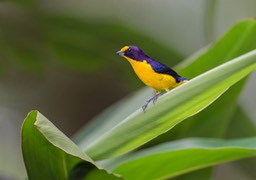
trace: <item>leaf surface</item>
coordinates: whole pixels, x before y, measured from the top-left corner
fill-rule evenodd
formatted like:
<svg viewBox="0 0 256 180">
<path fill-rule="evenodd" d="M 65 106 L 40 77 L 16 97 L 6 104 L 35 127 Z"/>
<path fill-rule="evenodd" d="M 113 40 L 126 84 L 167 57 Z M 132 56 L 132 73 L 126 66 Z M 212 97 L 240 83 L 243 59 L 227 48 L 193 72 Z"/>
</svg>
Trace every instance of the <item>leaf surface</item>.
<svg viewBox="0 0 256 180">
<path fill-rule="evenodd" d="M 169 143 L 162 144 L 155 147 L 143 150 L 132 154 L 126 157 L 123 157 L 123 161 L 121 165 L 114 168 L 114 172 L 118 173 L 122 175 L 127 179 L 163 179 L 170 178 L 192 171 L 203 168 L 230 161 L 248 157 L 256 156 L 256 137 L 251 138 L 235 140 L 201 139 L 197 138 L 186 139 Z M 141 173 L 130 173 L 135 172 L 142 169 Z M 119 159 L 119 163 L 121 162 Z"/>
<path fill-rule="evenodd" d="M 144 113 L 140 110 L 138 110 L 129 116 L 123 121 L 112 129 L 98 138 L 84 150 L 93 158 L 98 159 L 102 159 L 123 154 L 136 148 L 167 131 L 185 119 L 199 112 L 213 102 L 231 86 L 243 78 L 255 69 L 256 65 L 256 50 L 255 50 L 226 63 L 211 70 L 197 77 L 167 93 L 158 100 L 157 105 L 149 107 L 146 113 Z"/>
<path fill-rule="evenodd" d="M 91 179 L 90 170 L 98 171 L 105 179 L 120 179 L 116 176 L 108 173 L 97 165 L 96 165 L 94 161 L 90 158 L 83 152 L 68 138 L 40 113 L 36 111 L 31 111 L 26 118 L 23 124 L 22 129 L 22 148 L 23 156 L 27 172 L 29 179 L 77 179 L 77 177 L 86 177 L 87 179 Z"/>
</svg>

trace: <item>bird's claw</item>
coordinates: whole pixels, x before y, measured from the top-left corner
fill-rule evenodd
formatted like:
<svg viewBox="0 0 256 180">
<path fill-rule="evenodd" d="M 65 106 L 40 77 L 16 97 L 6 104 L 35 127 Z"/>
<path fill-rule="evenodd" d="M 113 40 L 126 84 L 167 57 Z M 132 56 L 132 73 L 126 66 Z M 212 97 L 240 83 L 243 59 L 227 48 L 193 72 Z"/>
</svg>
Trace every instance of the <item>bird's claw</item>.
<svg viewBox="0 0 256 180">
<path fill-rule="evenodd" d="M 158 99 L 159 96 L 157 95 L 158 96 L 154 96 L 152 100 L 153 102 L 153 104 L 155 104 L 157 99 Z"/>
<path fill-rule="evenodd" d="M 153 97 L 149 99 L 146 101 L 146 102 L 142 107 L 143 112 L 145 112 L 146 109 L 148 105 L 153 99 Z"/>
<path fill-rule="evenodd" d="M 146 102 L 142 107 L 143 112 L 145 112 L 148 105 L 152 100 L 154 105 L 155 104 L 157 99 L 159 99 L 157 98 L 164 94 L 165 93 L 158 93 L 160 94 L 155 94 L 153 97 L 149 98 Z"/>
<path fill-rule="evenodd" d="M 146 111 L 146 109 L 149 103 L 147 101 L 142 107 L 143 112 L 145 113 Z"/>
</svg>

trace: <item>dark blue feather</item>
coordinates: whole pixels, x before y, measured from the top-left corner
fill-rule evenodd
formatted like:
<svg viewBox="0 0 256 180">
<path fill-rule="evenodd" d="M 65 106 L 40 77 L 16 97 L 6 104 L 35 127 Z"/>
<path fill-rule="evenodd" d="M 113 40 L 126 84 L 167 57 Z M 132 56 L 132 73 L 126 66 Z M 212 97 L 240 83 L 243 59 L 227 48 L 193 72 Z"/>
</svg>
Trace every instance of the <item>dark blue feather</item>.
<svg viewBox="0 0 256 180">
<path fill-rule="evenodd" d="M 123 52 L 125 53 L 124 55 L 134 60 L 138 61 L 142 61 L 146 60 L 148 64 L 150 64 L 153 70 L 158 73 L 163 74 L 171 75 L 171 76 L 175 78 L 177 83 L 182 81 L 185 80 L 189 80 L 180 76 L 173 70 L 167 66 L 159 62 L 152 59 L 145 54 L 141 49 L 136 46 L 129 46 L 129 50 L 128 48 L 127 51 Z"/>
<path fill-rule="evenodd" d="M 167 66 L 150 58 L 146 58 L 146 60 L 151 66 L 154 71 L 161 74 L 165 74 L 170 75 L 175 78 L 176 82 L 178 83 L 184 80 L 189 80 L 187 79 L 182 77 L 177 74 L 177 72 L 176 72 Z"/>
</svg>

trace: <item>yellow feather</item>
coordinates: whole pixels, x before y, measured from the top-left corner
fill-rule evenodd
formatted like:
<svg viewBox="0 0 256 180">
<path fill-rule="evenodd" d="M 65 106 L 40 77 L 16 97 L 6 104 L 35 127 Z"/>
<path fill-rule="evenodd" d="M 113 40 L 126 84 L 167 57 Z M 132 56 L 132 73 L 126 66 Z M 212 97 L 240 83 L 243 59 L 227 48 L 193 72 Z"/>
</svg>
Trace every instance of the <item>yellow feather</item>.
<svg viewBox="0 0 256 180">
<path fill-rule="evenodd" d="M 130 46 L 125 46 L 120 50 L 123 52 L 125 52 L 129 47 Z"/>
<path fill-rule="evenodd" d="M 126 56 L 124 56 L 130 63 L 132 66 L 135 72 L 141 81 L 148 86 L 154 88 L 156 91 L 167 90 L 174 88 L 183 83 L 184 82 L 177 83 L 175 79 L 175 78 L 170 75 L 163 74 L 157 73 L 153 70 L 150 64 L 148 64 L 146 60 L 145 60 L 141 62 L 133 60 L 130 58 Z"/>
</svg>

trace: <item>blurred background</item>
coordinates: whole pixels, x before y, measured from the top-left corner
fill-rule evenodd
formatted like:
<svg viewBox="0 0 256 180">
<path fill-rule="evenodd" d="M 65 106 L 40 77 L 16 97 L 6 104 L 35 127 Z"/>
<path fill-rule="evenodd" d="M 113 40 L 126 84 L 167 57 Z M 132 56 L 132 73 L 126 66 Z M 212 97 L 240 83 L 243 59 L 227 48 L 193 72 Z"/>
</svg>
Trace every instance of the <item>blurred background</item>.
<svg viewBox="0 0 256 180">
<path fill-rule="evenodd" d="M 184 58 L 214 41 L 234 23 L 244 18 L 256 16 L 256 0 L 190 0 L 139 0 L 122 1 L 114 0 L 103 1 L 95 0 L 77 0 L 73 1 L 67 0 L 2 0 L 0 4 L 0 180 L 3 176 L 16 178 L 26 177 L 20 149 L 20 128 L 23 120 L 30 110 L 37 109 L 56 125 L 63 132 L 70 137 L 95 116 L 115 102 L 144 86 L 133 73 L 129 64 L 122 58 L 117 56 L 115 52 L 125 45 L 136 45 L 140 47 L 150 56 L 170 66 L 175 66 Z M 249 116 L 256 120 L 256 113 L 252 105 L 256 100 L 254 88 L 256 75 L 254 74 L 241 97 L 240 102 Z"/>
</svg>

